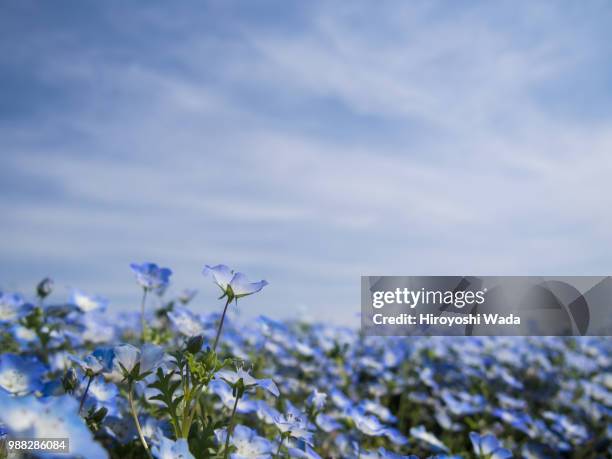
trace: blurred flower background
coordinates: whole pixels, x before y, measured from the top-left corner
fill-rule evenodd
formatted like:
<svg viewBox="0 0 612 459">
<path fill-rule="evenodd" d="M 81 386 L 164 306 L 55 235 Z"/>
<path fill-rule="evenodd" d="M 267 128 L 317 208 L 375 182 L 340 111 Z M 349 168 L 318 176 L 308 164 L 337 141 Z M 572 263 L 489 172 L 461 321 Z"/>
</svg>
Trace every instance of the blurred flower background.
<svg viewBox="0 0 612 459">
<path fill-rule="evenodd" d="M 0 208 L 0 289 L 21 292 L 49 274 L 63 293 L 68 286 L 106 295 L 110 310 L 139 307 L 122 267 L 134 260 L 151 260 L 173 267 L 181 288 L 197 286 L 202 262 L 218 259 L 273 282 L 275 288 L 251 302 L 259 311 L 278 316 L 304 314 L 345 325 L 358 307 L 360 274 L 600 274 L 608 272 L 612 255 L 608 240 L 612 229 L 610 184 L 612 45 L 609 35 L 612 7 L 608 2 L 393 2 L 278 2 L 190 1 L 177 4 L 73 1 L 45 2 L 8 0 L 0 6 Z"/>
</svg>

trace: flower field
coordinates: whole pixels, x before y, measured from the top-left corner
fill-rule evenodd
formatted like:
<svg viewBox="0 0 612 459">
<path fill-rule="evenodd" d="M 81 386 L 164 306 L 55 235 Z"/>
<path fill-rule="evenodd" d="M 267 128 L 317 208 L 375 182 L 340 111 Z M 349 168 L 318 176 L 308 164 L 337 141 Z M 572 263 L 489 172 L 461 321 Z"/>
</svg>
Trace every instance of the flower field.
<svg viewBox="0 0 612 459">
<path fill-rule="evenodd" d="M 265 295 L 266 281 L 250 282 L 245 275 L 222 265 L 204 267 L 203 283 L 213 281 L 219 288 L 218 309 L 196 314 L 196 291 L 187 291 L 174 298 L 165 293 L 173 272 L 151 263 L 130 265 L 136 280 L 134 295 L 140 302 L 141 311 L 111 314 L 104 299 L 76 291 L 61 304 L 46 301 L 54 286 L 50 279 L 42 280 L 31 299 L 14 292 L 2 292 L 0 305 L 0 455 L 19 456 L 8 444 L 18 438 L 69 438 L 70 454 L 64 455 L 47 451 L 26 452 L 34 457 L 133 458 L 348 458 L 452 457 L 473 458 L 612 458 L 612 373 L 611 344 L 608 338 L 558 338 L 434 337 L 390 338 L 363 337 L 358 330 L 319 323 L 283 322 L 264 317 L 243 324 L 229 319 L 231 308 L 248 308 L 249 295 Z"/>
</svg>

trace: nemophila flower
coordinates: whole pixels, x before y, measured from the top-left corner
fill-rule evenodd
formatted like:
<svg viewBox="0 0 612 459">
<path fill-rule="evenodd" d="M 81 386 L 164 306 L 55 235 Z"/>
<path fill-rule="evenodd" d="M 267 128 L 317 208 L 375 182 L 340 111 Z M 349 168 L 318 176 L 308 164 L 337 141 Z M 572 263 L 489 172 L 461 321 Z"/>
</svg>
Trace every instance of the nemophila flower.
<svg viewBox="0 0 612 459">
<path fill-rule="evenodd" d="M 524 400 L 515 398 L 503 393 L 497 393 L 496 396 L 499 401 L 503 406 L 504 408 L 520 410 L 524 410 L 527 406 L 527 402 Z"/>
<path fill-rule="evenodd" d="M 108 317 L 97 310 L 83 315 L 78 319 L 83 328 L 81 335 L 83 341 L 95 344 L 101 344 L 113 342 L 118 333 L 117 334 L 116 324 L 111 323 Z"/>
<path fill-rule="evenodd" d="M 164 351 L 162 347 L 150 344 L 146 344 L 140 349 L 130 344 L 123 344 L 113 348 L 114 355 L 113 364 L 115 373 L 124 375 L 125 372 L 138 377 L 152 372 L 161 365 L 164 358 Z"/>
<path fill-rule="evenodd" d="M 182 438 L 175 441 L 163 436 L 162 436 L 156 445 L 151 450 L 154 457 L 158 459 L 195 459 L 195 457 L 191 454 L 187 440 Z"/>
<path fill-rule="evenodd" d="M 103 366 L 101 362 L 97 358 L 90 354 L 83 359 L 74 356 L 70 356 L 70 359 L 78 365 L 86 374 L 95 375 L 100 374 L 103 370 Z"/>
<path fill-rule="evenodd" d="M 280 395 L 278 388 L 274 382 L 270 379 L 256 379 L 243 369 L 239 368 L 237 371 L 223 370 L 218 371 L 215 375 L 216 379 L 221 379 L 234 386 L 241 378 L 246 390 L 253 389 L 257 387 L 265 390 L 276 397 Z"/>
<path fill-rule="evenodd" d="M 341 424 L 336 420 L 330 416 L 323 413 L 319 413 L 315 418 L 315 422 L 318 427 L 325 432 L 329 433 L 341 429 Z"/>
<path fill-rule="evenodd" d="M 228 306 L 231 301 L 250 295 L 259 291 L 268 284 L 265 280 L 253 283 L 248 281 L 247 277 L 243 274 L 239 272 L 235 272 L 225 265 L 220 265 L 212 266 L 206 265 L 202 273 L 206 276 L 212 276 L 214 281 L 223 292 L 220 298 L 227 298 L 218 328 L 212 350 L 216 350 L 219 339 L 222 329 Z"/>
<path fill-rule="evenodd" d="M 383 430 L 383 435 L 389 439 L 394 445 L 401 446 L 407 445 L 409 443 L 407 438 L 397 429 L 388 427 Z"/>
<path fill-rule="evenodd" d="M 567 416 L 548 411 L 543 412 L 544 417 L 554 422 L 552 428 L 563 436 L 564 438 L 569 439 L 579 444 L 588 440 L 589 436 L 587 429 L 582 425 L 571 421 Z"/>
<path fill-rule="evenodd" d="M 496 408 L 490 412 L 495 416 L 502 420 L 502 421 L 516 429 L 528 435 L 529 435 L 531 428 L 532 420 L 530 416 L 524 412 L 507 410 Z"/>
<path fill-rule="evenodd" d="M 220 264 L 212 267 L 207 264 L 202 272 L 206 276 L 211 275 L 214 281 L 221 289 L 224 296 L 228 296 L 230 300 L 241 298 L 258 292 L 266 286 L 268 282 L 264 280 L 256 282 L 249 282 L 247 277 L 243 273 L 235 272 L 225 265 Z"/>
<path fill-rule="evenodd" d="M 464 430 L 464 426 L 459 423 L 454 421 L 451 417 L 447 409 L 440 403 L 436 399 L 435 406 L 434 417 L 439 426 L 443 428 L 444 430 L 454 432 L 458 432 Z"/>
<path fill-rule="evenodd" d="M 473 400 L 468 398 L 469 401 L 460 398 L 462 394 L 455 394 L 447 389 L 443 389 L 440 394 L 441 397 L 449 411 L 456 416 L 465 416 L 474 414 L 483 410 L 484 401 L 479 399 L 477 404 L 473 403 Z"/>
<path fill-rule="evenodd" d="M 497 438 L 493 435 L 489 434 L 482 436 L 475 432 L 470 432 L 469 437 L 473 446 L 474 452 L 479 458 L 494 459 L 505 459 L 513 457 L 512 453 L 503 447 Z"/>
<path fill-rule="evenodd" d="M 29 344 L 36 342 L 39 338 L 35 331 L 25 327 L 21 325 L 11 325 L 10 331 L 15 340 L 20 346 L 23 349 L 27 348 Z"/>
<path fill-rule="evenodd" d="M 77 364 L 86 375 L 97 375 L 103 373 L 108 373 L 112 371 L 113 367 L 113 360 L 115 356 L 114 349 L 107 347 L 101 347 L 96 349 L 91 353 L 82 358 L 72 355 L 68 355 L 69 360 Z"/>
<path fill-rule="evenodd" d="M 419 459 L 418 456 L 412 455 L 403 455 L 388 451 L 382 446 L 376 453 L 372 453 L 372 457 L 378 459 Z M 362 458 L 367 456 L 361 455 Z"/>
<path fill-rule="evenodd" d="M 172 324 L 179 332 L 188 337 L 200 335 L 204 332 L 204 327 L 200 319 L 194 314 L 186 308 L 180 307 L 176 307 L 166 315 Z"/>
<path fill-rule="evenodd" d="M 71 295 L 70 300 L 71 303 L 78 307 L 81 312 L 87 313 L 96 310 L 100 311 L 104 311 L 108 305 L 108 300 L 101 297 L 87 294 L 82 292 L 78 290 L 74 290 Z"/>
<path fill-rule="evenodd" d="M 274 420 L 282 414 L 279 411 L 269 405 L 263 400 L 258 400 L 254 402 L 256 407 L 256 412 L 258 419 L 262 421 L 267 424 L 274 424 Z"/>
<path fill-rule="evenodd" d="M 143 294 L 141 302 L 140 320 L 141 322 L 141 341 L 144 343 L 146 339 L 146 331 L 145 308 L 147 292 L 154 290 L 158 292 L 161 296 L 169 284 L 169 279 L 173 272 L 168 268 L 161 268 L 154 263 L 147 262 L 140 264 L 134 263 L 130 264 L 130 267 L 136 276 L 136 280 L 143 288 Z"/>
<path fill-rule="evenodd" d="M 347 418 L 352 420 L 359 431 L 369 436 L 379 436 L 384 434 L 385 430 L 385 426 L 374 416 L 365 414 L 363 410 L 359 408 L 349 409 L 346 414 Z"/>
<path fill-rule="evenodd" d="M 0 388 L 9 393 L 17 395 L 23 395 L 43 388 L 41 378 L 47 371 L 46 367 L 35 358 L 30 358 L 8 353 L 0 355 Z"/>
<path fill-rule="evenodd" d="M 337 407 L 343 410 L 348 409 L 352 407 L 353 403 L 343 392 L 338 389 L 333 388 L 329 394 L 332 401 Z"/>
<path fill-rule="evenodd" d="M 184 305 L 190 302 L 196 295 L 198 291 L 194 289 L 185 289 L 181 291 L 182 292 L 178 295 L 177 299 Z"/>
<path fill-rule="evenodd" d="M 166 287 L 169 283 L 172 272 L 169 268 L 163 268 L 154 263 L 148 262 L 140 264 L 131 262 L 130 267 L 136 276 L 137 281 L 145 290 L 155 290 Z"/>
<path fill-rule="evenodd" d="M 321 459 L 321 457 L 308 443 L 301 441 L 290 440 L 288 441 L 287 452 L 288 450 L 289 457 L 299 459 Z"/>
<path fill-rule="evenodd" d="M 93 379 L 89 389 L 90 400 L 96 401 L 96 408 L 103 406 L 108 409 L 109 414 L 117 414 L 118 410 L 116 404 L 118 397 L 118 389 L 116 385 L 112 383 L 106 383 L 102 377 L 97 377 Z"/>
<path fill-rule="evenodd" d="M 289 437 L 305 441 L 307 443 L 312 444 L 314 426 L 309 423 L 306 415 L 295 411 L 296 410 L 287 410 L 287 414 L 281 414 L 274 419 L 274 424 L 278 429 L 283 437 Z"/>
<path fill-rule="evenodd" d="M 421 442 L 423 445 L 434 452 L 442 452 L 446 453 L 450 452 L 447 446 L 443 443 L 434 435 L 426 430 L 425 426 L 419 426 L 417 427 L 412 427 L 410 430 L 410 435 Z"/>
<path fill-rule="evenodd" d="M 16 293 L 7 293 L 0 292 L 0 324 L 5 323 L 14 323 L 26 315 L 31 309 L 32 305 L 27 304 L 22 296 Z"/>
<path fill-rule="evenodd" d="M 256 431 L 243 425 L 236 425 L 230 439 L 230 444 L 236 449 L 228 456 L 232 459 L 271 459 L 274 451 L 274 444 L 267 439 L 258 435 Z M 219 444 L 226 444 L 227 429 L 217 429 L 214 433 Z"/>
<path fill-rule="evenodd" d="M 384 422 L 393 423 L 397 421 L 396 417 L 392 414 L 390 410 L 379 403 L 375 402 L 371 400 L 365 400 L 360 403 L 360 407 L 366 412 L 371 413 L 375 415 Z"/>
<path fill-rule="evenodd" d="M 224 406 L 230 409 L 233 407 L 236 402 L 236 397 L 233 393 L 232 389 L 224 380 L 214 380 L 209 383 L 208 388 L 211 392 L 219 397 Z M 236 406 L 236 412 L 243 414 L 255 412 L 258 408 L 258 402 L 251 400 L 245 395 L 239 399 Z"/>
<path fill-rule="evenodd" d="M 327 399 L 327 393 L 320 392 L 315 388 L 310 395 L 307 400 L 307 404 L 317 410 L 321 410 L 325 406 Z"/>
<path fill-rule="evenodd" d="M 89 459 L 100 459 L 107 458 L 108 454 L 100 444 L 95 441 L 84 420 L 79 416 L 77 402 L 69 395 L 39 399 L 33 396 L 15 397 L 0 392 L 0 423 L 3 423 L 11 436 L 19 438 L 27 437 L 32 438 L 70 438 L 70 456 L 75 457 L 85 457 Z"/>
</svg>

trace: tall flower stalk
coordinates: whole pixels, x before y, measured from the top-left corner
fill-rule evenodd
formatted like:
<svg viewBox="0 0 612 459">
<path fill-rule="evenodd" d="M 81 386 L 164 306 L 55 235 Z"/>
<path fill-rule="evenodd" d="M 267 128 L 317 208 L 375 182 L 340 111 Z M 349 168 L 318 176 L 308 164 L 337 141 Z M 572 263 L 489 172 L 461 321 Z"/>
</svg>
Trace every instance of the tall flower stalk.
<svg viewBox="0 0 612 459">
<path fill-rule="evenodd" d="M 141 302 L 141 341 L 143 344 L 146 340 L 146 331 L 145 308 L 146 297 L 149 290 L 163 291 L 167 288 L 172 272 L 169 268 L 164 268 L 160 267 L 154 263 L 147 262 L 141 264 L 133 263 L 129 265 L 136 277 L 137 282 L 143 287 L 143 294 Z"/>
<path fill-rule="evenodd" d="M 143 294 L 141 302 L 141 342 L 144 343 L 146 338 L 146 327 L 145 312 L 145 308 L 147 292 L 148 290 L 145 288 L 143 288 Z"/>
<path fill-rule="evenodd" d="M 235 399 L 229 422 L 227 429 L 224 450 L 224 458 L 227 459 L 229 456 L 229 449 L 230 439 L 234 429 L 235 421 L 235 416 L 238 404 L 244 393 L 245 388 L 243 379 L 241 377 L 233 388 L 233 394 L 235 397 Z"/>
<path fill-rule="evenodd" d="M 137 413 L 134 402 L 133 395 L 133 381 L 128 382 L 128 400 L 130 409 L 141 443 L 147 454 L 150 459 L 153 459 L 143 433 L 140 423 L 138 419 Z"/>
<path fill-rule="evenodd" d="M 123 376 L 123 381 L 127 383 L 127 389 L 129 407 L 142 445 L 146 452 L 148 457 L 152 459 L 149 447 L 144 437 L 134 401 L 133 387 L 135 382 L 144 380 L 148 376 L 157 368 L 161 365 L 164 355 L 163 351 L 160 347 L 148 344 L 139 349 L 129 344 L 124 344 L 114 348 L 114 359 L 116 371 Z"/>
<path fill-rule="evenodd" d="M 231 299 L 228 295 L 228 298 L 225 304 L 221 318 L 217 331 L 213 346 L 213 351 L 216 351 L 217 346 L 220 338 L 221 332 L 228 307 L 231 301 Z"/>
</svg>

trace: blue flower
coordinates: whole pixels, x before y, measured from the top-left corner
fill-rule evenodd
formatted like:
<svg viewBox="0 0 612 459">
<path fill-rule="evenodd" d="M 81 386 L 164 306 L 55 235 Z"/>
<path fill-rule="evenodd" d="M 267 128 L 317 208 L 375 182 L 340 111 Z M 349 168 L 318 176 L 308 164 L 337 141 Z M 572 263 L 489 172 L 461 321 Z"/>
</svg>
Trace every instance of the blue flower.
<svg viewBox="0 0 612 459">
<path fill-rule="evenodd" d="M 81 359 L 75 356 L 69 356 L 69 359 L 78 365 L 83 371 L 86 375 L 90 376 L 100 374 L 104 370 L 104 366 L 102 362 L 98 358 L 92 354 L 88 354 L 85 358 Z"/>
<path fill-rule="evenodd" d="M 385 426 L 374 416 L 368 415 L 360 408 L 354 408 L 347 411 L 346 416 L 354 422 L 357 429 L 366 435 L 371 436 L 382 436 L 385 430 Z"/>
<path fill-rule="evenodd" d="M 227 296 L 230 300 L 240 298 L 257 292 L 264 288 L 269 283 L 264 280 L 257 282 L 249 282 L 247 278 L 243 273 L 235 272 L 225 265 L 220 264 L 212 267 L 207 264 L 202 272 L 206 276 L 211 275 L 215 283 L 219 286 L 223 293 L 223 296 Z"/>
<path fill-rule="evenodd" d="M 78 319 L 84 329 L 81 333 L 81 338 L 86 342 L 101 344 L 111 342 L 115 339 L 117 332 L 116 324 L 113 324 L 106 315 L 99 310 L 96 310 L 83 315 Z"/>
<path fill-rule="evenodd" d="M 179 439 L 175 441 L 162 436 L 158 444 L 153 447 L 151 451 L 154 457 L 158 459 L 195 459 L 191 453 L 186 439 Z"/>
<path fill-rule="evenodd" d="M 153 371 L 160 366 L 164 358 L 164 350 L 159 346 L 149 344 L 145 344 L 141 350 L 130 344 L 124 344 L 116 346 L 113 350 L 114 354 L 114 374 L 123 375 L 123 369 L 129 373 L 134 371 L 138 364 L 139 376 Z"/>
<path fill-rule="evenodd" d="M 436 436 L 426 430 L 424 426 L 418 426 L 410 429 L 410 435 L 419 440 L 422 444 L 430 449 L 435 452 L 449 452 L 448 447 L 441 442 Z"/>
<path fill-rule="evenodd" d="M 41 379 L 48 369 L 36 359 L 24 357 L 17 355 L 8 353 L 0 355 L 0 388 L 7 392 L 18 395 L 26 394 L 41 389 L 43 385 Z"/>
<path fill-rule="evenodd" d="M 315 422 L 320 429 L 328 433 L 341 428 L 341 424 L 330 416 L 323 413 L 319 413 L 315 418 Z"/>
<path fill-rule="evenodd" d="M 74 290 L 70 298 L 70 302 L 78 307 L 80 311 L 87 313 L 96 310 L 100 311 L 104 311 L 108 305 L 108 300 L 100 297 L 86 294 L 78 290 Z"/>
<path fill-rule="evenodd" d="M 208 389 L 214 394 L 218 396 L 225 407 L 232 409 L 236 398 L 232 393 L 232 389 L 224 380 L 212 380 L 209 384 Z M 258 409 L 258 402 L 251 401 L 246 394 L 241 398 L 239 399 L 236 411 L 241 414 L 252 413 Z"/>
<path fill-rule="evenodd" d="M 494 459 L 506 459 L 512 457 L 512 453 L 503 447 L 497 438 L 491 434 L 484 435 L 482 436 L 475 432 L 470 432 L 469 436 L 473 446 L 474 452 L 479 458 Z"/>
<path fill-rule="evenodd" d="M 200 319 L 194 314 L 186 308 L 182 307 L 176 307 L 167 314 L 170 321 L 179 332 L 188 337 L 200 335 L 204 332 L 204 328 Z"/>
<path fill-rule="evenodd" d="M 70 456 L 79 456 L 91 459 L 101 459 L 109 457 L 107 452 L 93 439 L 93 435 L 78 413 L 78 403 L 68 395 L 38 399 L 34 396 L 16 397 L 0 392 L 0 423 L 4 423 L 10 434 L 21 437 L 44 438 L 69 438 Z"/>
<path fill-rule="evenodd" d="M 242 425 L 236 425 L 230 439 L 230 444 L 236 448 L 234 452 L 230 454 L 230 459 L 270 459 L 274 450 L 274 445 L 269 440 L 258 435 L 254 430 Z M 218 441 L 221 445 L 225 443 L 227 433 L 226 429 L 219 429 L 214 432 Z"/>
<path fill-rule="evenodd" d="M 232 385 L 236 384 L 242 378 L 244 386 L 247 390 L 253 388 L 258 387 L 267 391 L 276 397 L 280 395 L 278 388 L 272 380 L 268 379 L 257 379 L 252 376 L 246 371 L 240 368 L 237 371 L 223 370 L 218 371 L 215 376 L 217 379 L 221 379 Z"/>
<path fill-rule="evenodd" d="M 29 313 L 32 308 L 32 305 L 26 303 L 24 299 L 20 294 L 14 293 L 6 293 L 0 292 L 0 324 L 5 323 L 14 323 Z"/>
<path fill-rule="evenodd" d="M 419 459 L 418 456 L 411 455 L 407 456 L 391 452 L 386 450 L 385 448 L 381 447 L 378 451 L 378 458 L 383 459 Z"/>
<path fill-rule="evenodd" d="M 301 441 L 292 441 L 288 448 L 289 457 L 293 458 L 302 459 L 321 459 L 321 457 L 308 443 Z"/>
<path fill-rule="evenodd" d="M 327 399 L 327 393 L 320 392 L 315 388 L 310 395 L 307 400 L 307 404 L 317 410 L 321 410 L 325 406 Z"/>
<path fill-rule="evenodd" d="M 178 295 L 177 299 L 184 305 L 190 302 L 196 295 L 197 294 L 197 290 L 193 289 L 185 289 L 181 291 L 182 292 Z"/>
<path fill-rule="evenodd" d="M 281 414 L 274 419 L 274 423 L 281 433 L 293 438 L 304 441 L 309 444 L 312 444 L 313 432 L 315 426 L 309 423 L 306 415 L 293 407 L 287 400 L 286 402 L 288 406 L 285 414 Z"/>
<path fill-rule="evenodd" d="M 168 268 L 161 268 L 155 263 L 146 262 L 141 264 L 134 263 L 130 264 L 130 267 L 136 276 L 137 281 L 145 290 L 157 290 L 166 288 L 168 286 L 170 277 L 172 275 L 172 271 Z"/>
</svg>

